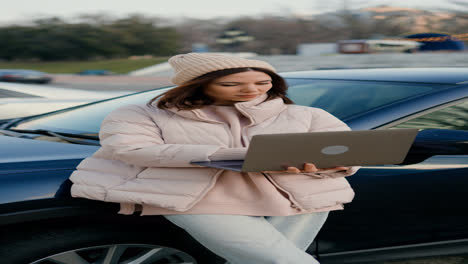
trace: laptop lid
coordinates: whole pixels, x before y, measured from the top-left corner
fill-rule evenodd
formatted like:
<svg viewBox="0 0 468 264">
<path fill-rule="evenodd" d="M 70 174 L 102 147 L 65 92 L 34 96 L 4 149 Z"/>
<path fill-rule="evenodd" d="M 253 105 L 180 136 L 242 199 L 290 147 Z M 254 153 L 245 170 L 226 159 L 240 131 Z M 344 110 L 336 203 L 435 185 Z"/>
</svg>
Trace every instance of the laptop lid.
<svg viewBox="0 0 468 264">
<path fill-rule="evenodd" d="M 319 168 L 330 168 L 340 166 L 388 165 L 401 163 L 406 156 L 418 132 L 418 129 L 386 129 L 384 130 L 340 131 L 301 133 L 273 134 L 257 135 L 253 136 L 248 149 L 241 171 L 248 172 L 271 171 L 276 171 L 285 170 L 286 167 L 293 166 L 302 169 L 305 162 L 313 163 Z"/>
<path fill-rule="evenodd" d="M 302 169 L 305 162 L 313 163 L 319 168 L 326 168 L 342 166 L 386 165 L 402 163 L 418 132 L 418 129 L 389 129 L 387 130 L 343 131 L 279 134 L 257 135 L 253 136 L 248 151 L 244 160 L 209 161 L 191 162 L 195 165 L 243 172 L 276 171 L 284 170 L 288 166 L 293 166 Z"/>
</svg>

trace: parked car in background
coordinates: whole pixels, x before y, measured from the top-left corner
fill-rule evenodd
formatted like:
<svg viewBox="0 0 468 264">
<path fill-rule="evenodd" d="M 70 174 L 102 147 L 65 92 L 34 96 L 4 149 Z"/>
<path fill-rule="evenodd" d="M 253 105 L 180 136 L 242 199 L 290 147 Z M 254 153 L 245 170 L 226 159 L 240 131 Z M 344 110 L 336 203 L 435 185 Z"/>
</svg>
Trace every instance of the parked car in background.
<svg viewBox="0 0 468 264">
<path fill-rule="evenodd" d="M 77 73 L 79 75 L 114 75 L 115 73 L 111 71 L 103 69 L 87 69 L 89 70 L 84 70 Z"/>
<path fill-rule="evenodd" d="M 0 69 L 0 81 L 3 82 L 15 82 L 30 83 L 45 84 L 51 82 L 53 78 L 49 75 L 46 73 L 38 71 L 33 70 L 15 69 Z"/>
<path fill-rule="evenodd" d="M 39 87 L 34 85 L 24 84 L 4 83 L 0 82 L 0 120 L 5 119 L 22 117 L 40 114 L 74 106 L 118 96 L 131 93 L 124 91 L 89 91 L 76 89 L 44 86 Z"/>
<path fill-rule="evenodd" d="M 315 241 L 307 250 L 311 254 L 317 256 L 322 264 L 343 263 L 380 263 L 384 261 L 422 257 L 468 254 L 468 213 L 466 192 L 468 186 L 468 68 L 434 68 L 424 69 L 329 70 L 283 73 L 290 86 L 289 96 L 296 104 L 323 108 L 344 121 L 355 130 L 410 128 L 421 129 L 404 162 L 398 165 L 365 166 L 348 179 L 356 193 L 355 201 L 345 206 L 345 210 L 332 212 Z M 0 258 L 3 263 L 21 263 L 38 264 L 63 263 L 224 263 L 221 259 L 205 249 L 184 232 L 160 216 L 117 215 L 118 204 L 71 198 L 69 176 L 82 159 L 91 155 L 99 148 L 98 133 L 101 121 L 109 112 L 125 104 L 143 104 L 172 87 L 142 92 L 33 117 L 5 120 L 0 125 L 0 213 Z"/>
<path fill-rule="evenodd" d="M 345 40 L 337 42 L 337 48 L 339 53 L 351 54 L 364 53 L 370 53 L 393 52 L 405 52 L 409 53 L 416 52 L 422 44 L 416 41 L 410 40 L 397 40 L 375 39 L 364 39 L 362 40 Z"/>
</svg>

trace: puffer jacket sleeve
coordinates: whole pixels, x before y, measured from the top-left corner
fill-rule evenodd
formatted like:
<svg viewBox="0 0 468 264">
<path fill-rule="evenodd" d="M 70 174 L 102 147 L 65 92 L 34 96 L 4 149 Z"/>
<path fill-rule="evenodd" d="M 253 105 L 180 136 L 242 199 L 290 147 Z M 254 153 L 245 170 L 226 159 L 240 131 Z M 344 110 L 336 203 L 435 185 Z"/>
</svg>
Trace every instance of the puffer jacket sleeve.
<svg viewBox="0 0 468 264">
<path fill-rule="evenodd" d="M 161 129 L 150 116 L 150 115 L 142 106 L 134 105 L 129 105 L 117 109 L 112 112 L 103 120 L 99 134 L 101 147 L 111 153 L 112 159 L 119 160 L 132 165 L 147 167 L 197 167 L 189 163 L 192 161 L 209 161 L 209 156 L 218 150 L 221 146 L 213 145 L 170 144 L 165 144 L 161 133 Z"/>
<path fill-rule="evenodd" d="M 347 131 L 352 130 L 346 124 L 331 114 L 322 109 L 316 108 L 312 108 L 313 113 L 310 127 L 308 132 L 315 132 L 338 131 Z M 303 173 L 313 177 L 322 178 L 331 177 L 333 178 L 350 176 L 356 173 L 360 167 L 358 166 L 350 166 L 346 171 L 338 172 L 326 172 L 326 171 L 319 173 Z"/>
</svg>

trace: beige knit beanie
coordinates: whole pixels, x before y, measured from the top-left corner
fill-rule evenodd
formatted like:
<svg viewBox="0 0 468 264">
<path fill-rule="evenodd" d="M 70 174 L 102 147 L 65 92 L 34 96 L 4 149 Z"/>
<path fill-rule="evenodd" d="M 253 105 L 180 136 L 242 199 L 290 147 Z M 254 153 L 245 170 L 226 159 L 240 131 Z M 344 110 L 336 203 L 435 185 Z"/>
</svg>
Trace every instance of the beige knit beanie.
<svg viewBox="0 0 468 264">
<path fill-rule="evenodd" d="M 175 73 L 171 80 L 174 84 L 179 85 L 210 72 L 220 70 L 234 68 L 253 67 L 264 68 L 274 72 L 276 71 L 273 66 L 264 61 L 247 59 L 239 57 L 225 55 L 212 53 L 188 53 L 184 54 L 176 55 L 170 58 L 168 62 L 172 67 L 174 69 Z"/>
</svg>

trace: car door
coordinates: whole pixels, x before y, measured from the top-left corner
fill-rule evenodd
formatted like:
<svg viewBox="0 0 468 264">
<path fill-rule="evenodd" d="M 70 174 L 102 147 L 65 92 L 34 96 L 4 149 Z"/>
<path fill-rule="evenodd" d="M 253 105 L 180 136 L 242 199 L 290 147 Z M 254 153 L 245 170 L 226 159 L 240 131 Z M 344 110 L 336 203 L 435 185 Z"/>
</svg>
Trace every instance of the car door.
<svg viewBox="0 0 468 264">
<path fill-rule="evenodd" d="M 348 178 L 356 193 L 355 201 L 345 206 L 345 210 L 332 212 L 328 220 L 317 238 L 319 255 L 323 261 L 320 263 L 363 263 L 371 259 L 378 260 L 397 256 L 406 257 L 467 253 L 468 237 L 468 210 L 466 191 L 468 187 L 468 100 L 465 99 L 434 108 L 425 112 L 412 115 L 388 125 L 382 128 L 417 128 L 421 129 L 417 139 L 419 145 L 411 150 L 404 165 L 362 167 L 358 173 Z"/>
</svg>

